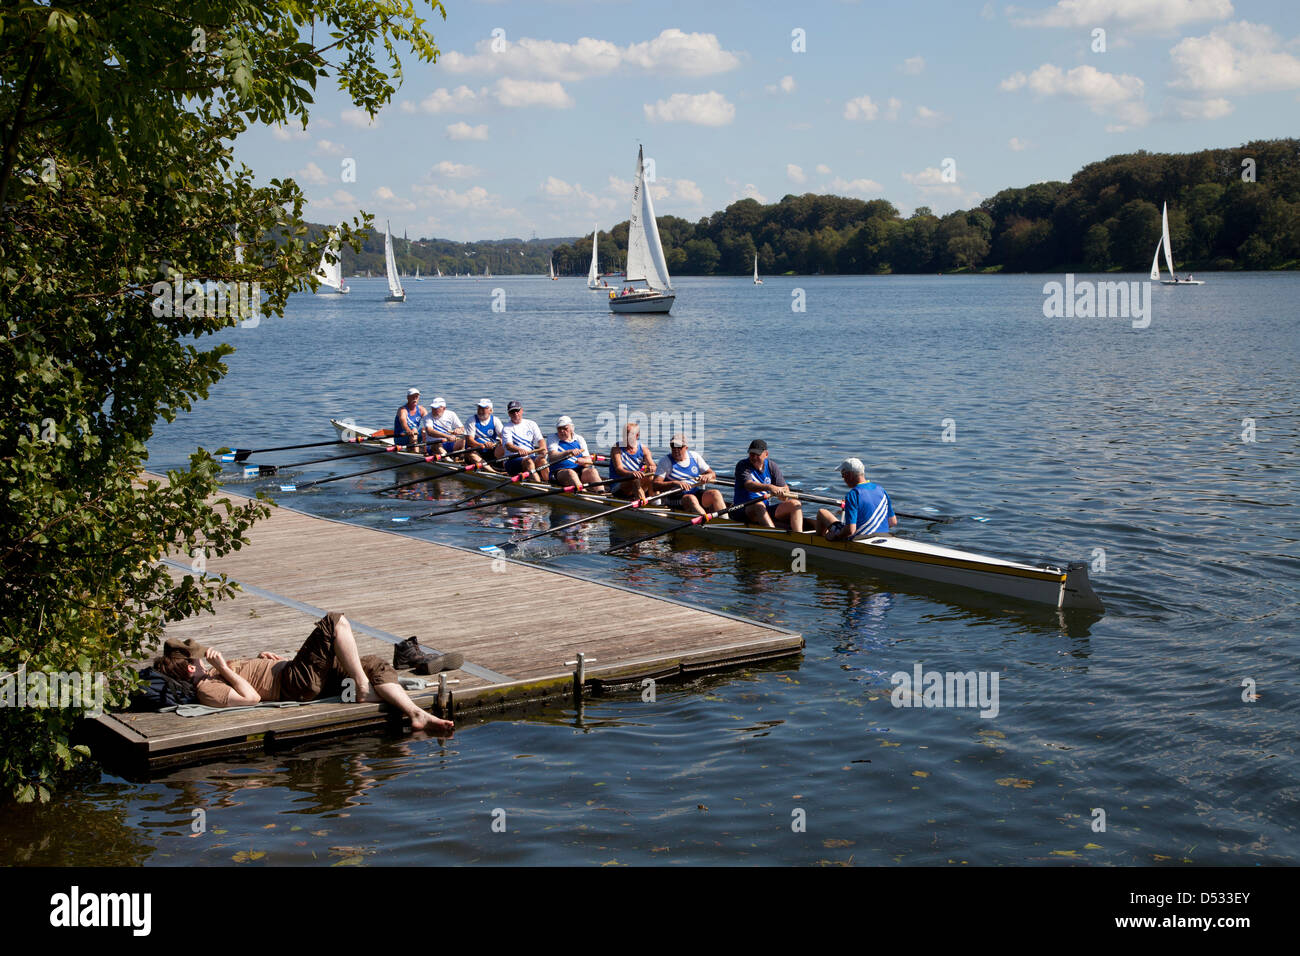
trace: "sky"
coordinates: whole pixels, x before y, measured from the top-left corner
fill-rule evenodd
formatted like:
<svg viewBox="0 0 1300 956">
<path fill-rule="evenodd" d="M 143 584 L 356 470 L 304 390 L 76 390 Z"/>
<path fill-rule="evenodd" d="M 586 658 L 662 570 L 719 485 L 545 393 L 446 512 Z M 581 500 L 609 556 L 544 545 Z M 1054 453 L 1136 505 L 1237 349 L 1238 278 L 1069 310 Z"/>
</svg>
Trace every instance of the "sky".
<svg viewBox="0 0 1300 956">
<path fill-rule="evenodd" d="M 374 121 L 322 83 L 309 127 L 255 128 L 241 136 L 235 154 L 264 180 L 292 175 L 308 197 L 308 221 L 348 220 L 363 209 L 411 238 L 483 239 L 575 236 L 628 218 L 638 144 L 654 162 L 655 212 L 696 220 L 744 197 L 775 203 L 787 194 L 813 192 L 892 201 L 906 215 L 923 204 L 940 213 L 973 206 L 1002 189 L 1069 177 L 1086 163 L 1133 151 L 1186 152 L 1300 134 L 1300 5 L 1296 0 L 1066 0 L 1009 5 L 981 2 L 775 2 L 600 0 L 447 0 L 445 23 L 419 2 L 441 54 L 434 65 L 405 54 L 403 85 Z"/>
</svg>

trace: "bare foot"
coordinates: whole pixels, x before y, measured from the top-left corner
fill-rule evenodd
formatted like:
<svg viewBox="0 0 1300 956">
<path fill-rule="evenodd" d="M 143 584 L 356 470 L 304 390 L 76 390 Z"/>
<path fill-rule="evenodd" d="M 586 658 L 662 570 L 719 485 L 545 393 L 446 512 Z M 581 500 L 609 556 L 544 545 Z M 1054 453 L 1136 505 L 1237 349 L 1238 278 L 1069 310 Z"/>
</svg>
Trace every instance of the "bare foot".
<svg viewBox="0 0 1300 956">
<path fill-rule="evenodd" d="M 440 735 L 450 735 L 454 727 L 454 722 L 439 718 L 421 709 L 417 709 L 417 711 L 411 715 L 412 729 L 417 731 L 421 730 Z"/>
</svg>

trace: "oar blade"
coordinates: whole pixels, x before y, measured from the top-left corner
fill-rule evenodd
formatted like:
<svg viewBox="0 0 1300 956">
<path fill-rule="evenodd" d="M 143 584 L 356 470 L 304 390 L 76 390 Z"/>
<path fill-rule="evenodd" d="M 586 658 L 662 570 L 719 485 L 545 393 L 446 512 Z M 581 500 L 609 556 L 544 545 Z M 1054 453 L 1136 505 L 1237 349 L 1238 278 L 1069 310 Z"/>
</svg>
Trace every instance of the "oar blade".
<svg viewBox="0 0 1300 956">
<path fill-rule="evenodd" d="M 254 474 L 260 477 L 273 476 L 278 474 L 278 467 L 273 465 L 261 465 L 254 467 L 250 466 L 245 468 L 245 476 L 250 477 Z"/>
</svg>

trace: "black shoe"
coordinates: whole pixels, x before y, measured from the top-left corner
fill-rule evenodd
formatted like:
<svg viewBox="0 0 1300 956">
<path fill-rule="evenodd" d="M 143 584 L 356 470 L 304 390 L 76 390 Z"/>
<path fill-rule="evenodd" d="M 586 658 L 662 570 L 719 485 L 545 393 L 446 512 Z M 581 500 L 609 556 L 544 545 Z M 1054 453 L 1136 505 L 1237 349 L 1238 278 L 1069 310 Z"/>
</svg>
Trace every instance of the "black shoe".
<svg viewBox="0 0 1300 956">
<path fill-rule="evenodd" d="M 464 664 L 464 655 L 459 652 L 449 652 L 438 656 L 428 656 L 416 666 L 416 673 L 422 675 L 430 675 L 445 671 L 456 670 Z"/>
<path fill-rule="evenodd" d="M 410 669 L 415 667 L 429 656 L 427 652 L 418 645 L 417 637 L 413 636 L 397 644 L 394 649 L 393 666 L 398 669 Z"/>
</svg>

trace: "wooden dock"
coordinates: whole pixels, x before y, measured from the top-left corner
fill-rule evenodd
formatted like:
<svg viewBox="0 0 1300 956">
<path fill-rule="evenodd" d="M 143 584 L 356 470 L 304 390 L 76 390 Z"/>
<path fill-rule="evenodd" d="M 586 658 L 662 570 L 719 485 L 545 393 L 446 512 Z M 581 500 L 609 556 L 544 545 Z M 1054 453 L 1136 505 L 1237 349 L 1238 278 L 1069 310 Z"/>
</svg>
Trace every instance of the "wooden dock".
<svg viewBox="0 0 1300 956">
<path fill-rule="evenodd" d="M 791 631 L 633 590 L 470 550 L 326 519 L 280 507 L 249 530 L 250 547 L 207 561 L 206 574 L 225 574 L 243 590 L 235 599 L 217 603 L 216 613 L 168 625 L 167 637 L 194 638 L 234 660 L 270 650 L 290 658 L 322 615 L 336 609 L 349 617 L 361 654 L 377 654 L 391 661 L 392 645 L 414 633 L 428 650 L 464 652 L 464 668 L 446 674 L 448 685 L 410 692 L 421 707 L 458 722 L 543 701 L 599 692 L 607 688 L 641 684 L 643 680 L 670 681 L 801 652 L 803 639 Z M 381 704 L 321 703 L 280 708 L 264 707 L 199 717 L 183 717 L 170 713 L 107 713 L 90 725 L 90 740 L 109 758 L 145 770 L 300 742 L 309 738 L 397 726 L 398 715 Z M 176 576 L 195 573 L 187 556 L 163 559 Z M 581 652 L 586 660 L 581 683 L 573 663 Z M 242 502 L 244 497 L 225 491 L 219 496 Z M 146 473 L 145 480 L 166 480 Z"/>
</svg>

